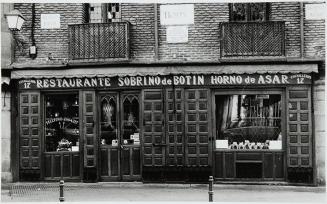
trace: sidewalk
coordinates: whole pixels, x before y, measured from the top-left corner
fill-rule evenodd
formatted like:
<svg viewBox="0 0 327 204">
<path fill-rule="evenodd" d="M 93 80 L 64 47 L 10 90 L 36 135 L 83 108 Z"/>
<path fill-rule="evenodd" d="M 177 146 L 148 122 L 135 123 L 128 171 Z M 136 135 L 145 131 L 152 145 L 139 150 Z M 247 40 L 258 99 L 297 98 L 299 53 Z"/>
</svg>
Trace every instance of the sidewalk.
<svg viewBox="0 0 327 204">
<path fill-rule="evenodd" d="M 65 202 L 81 202 L 88 201 L 113 202 L 122 201 L 127 202 L 132 201 L 136 202 L 149 201 L 165 201 L 208 202 L 208 186 L 204 184 L 145 184 L 137 182 L 123 183 L 125 182 L 103 183 L 72 183 L 66 182 L 64 190 Z M 215 202 L 285 202 L 326 203 L 326 189 L 322 187 L 288 186 L 252 185 L 216 184 L 213 189 Z M 40 202 L 58 202 L 59 198 L 59 187 L 58 183 L 21 183 L 6 184 L 2 186 L 1 197 L 1 202 L 23 202 L 27 201 Z"/>
</svg>

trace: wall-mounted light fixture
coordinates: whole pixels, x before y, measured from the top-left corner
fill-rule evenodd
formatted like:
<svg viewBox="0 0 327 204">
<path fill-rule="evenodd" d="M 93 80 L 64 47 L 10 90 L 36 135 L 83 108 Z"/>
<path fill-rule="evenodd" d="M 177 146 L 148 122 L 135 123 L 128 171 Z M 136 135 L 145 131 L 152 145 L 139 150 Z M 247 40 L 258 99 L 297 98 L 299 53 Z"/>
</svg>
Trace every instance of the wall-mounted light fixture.
<svg viewBox="0 0 327 204">
<path fill-rule="evenodd" d="M 13 10 L 8 13 L 4 14 L 7 20 L 8 27 L 11 32 L 16 44 L 21 50 L 22 53 L 24 49 L 24 44 L 28 43 L 27 42 L 27 39 L 17 31 L 20 31 L 24 22 L 25 22 L 25 19 L 21 13 L 17 10 Z"/>
<path fill-rule="evenodd" d="M 20 30 L 25 20 L 25 19 L 21 13 L 17 10 L 16 9 L 9 12 L 10 13 L 5 14 L 5 18 L 6 17 L 9 29 L 13 31 Z"/>
<path fill-rule="evenodd" d="M 22 49 L 22 52 L 24 49 L 24 45 L 26 42 L 25 37 L 21 34 L 15 31 L 20 31 L 21 28 L 26 19 L 24 17 L 21 13 L 21 12 L 15 9 L 16 10 L 9 11 L 11 12 L 5 14 L 5 16 L 7 20 L 9 30 L 13 32 L 13 36 L 15 40 L 17 45 Z M 34 33 L 35 13 L 35 6 L 33 3 L 32 12 L 32 46 L 30 46 L 29 50 L 29 54 L 32 59 L 35 59 L 37 55 L 37 48 L 35 44 Z"/>
</svg>

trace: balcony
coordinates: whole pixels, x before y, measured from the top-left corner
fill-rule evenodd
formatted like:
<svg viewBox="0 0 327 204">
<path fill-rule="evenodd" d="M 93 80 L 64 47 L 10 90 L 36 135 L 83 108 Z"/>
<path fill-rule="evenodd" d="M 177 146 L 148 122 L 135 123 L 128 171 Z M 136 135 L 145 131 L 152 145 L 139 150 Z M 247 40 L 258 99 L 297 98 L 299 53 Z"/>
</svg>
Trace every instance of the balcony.
<svg viewBox="0 0 327 204">
<path fill-rule="evenodd" d="M 117 22 L 113 23 L 100 23 L 80 24 L 68 25 L 69 41 L 69 60 L 94 61 L 117 60 L 125 60 L 129 59 L 129 23 L 125 22 Z"/>
<path fill-rule="evenodd" d="M 220 24 L 221 28 L 221 57 L 262 57 L 285 56 L 285 26 L 284 22 L 227 22 Z"/>
</svg>

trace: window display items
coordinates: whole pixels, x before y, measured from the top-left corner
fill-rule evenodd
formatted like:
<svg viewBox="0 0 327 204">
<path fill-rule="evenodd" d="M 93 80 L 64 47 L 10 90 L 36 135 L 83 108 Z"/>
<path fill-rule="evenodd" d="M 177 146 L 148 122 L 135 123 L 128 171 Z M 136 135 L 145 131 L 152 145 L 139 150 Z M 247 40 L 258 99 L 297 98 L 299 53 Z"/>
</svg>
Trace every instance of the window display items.
<svg viewBox="0 0 327 204">
<path fill-rule="evenodd" d="M 112 140 L 112 146 L 118 146 L 118 140 Z"/>
<path fill-rule="evenodd" d="M 218 116 L 216 121 L 218 140 L 228 140 L 229 149 L 237 149 L 248 150 L 252 149 L 256 150 L 265 149 L 270 149 L 270 141 L 282 140 L 281 129 L 281 96 L 277 94 L 268 95 L 266 94 L 254 94 L 250 95 L 216 95 L 216 115 Z"/>
<path fill-rule="evenodd" d="M 58 142 L 57 152 L 58 151 L 72 151 L 71 146 L 72 146 L 72 142 L 70 142 L 66 139 L 64 138 Z"/>
<path fill-rule="evenodd" d="M 105 114 L 106 122 L 106 126 L 108 127 L 112 127 L 113 129 L 112 119 L 114 108 L 113 106 L 108 103 L 104 105 L 103 108 L 103 113 Z"/>
<path fill-rule="evenodd" d="M 79 117 L 78 119 L 79 112 L 79 108 L 78 103 L 76 103 L 77 94 L 50 94 L 45 97 L 45 126 L 46 124 L 45 133 L 45 145 L 46 143 L 45 152 L 62 151 L 78 151 L 79 141 Z"/>
<path fill-rule="evenodd" d="M 216 140 L 216 148 L 219 149 L 217 148 L 223 149 L 227 149 L 228 147 L 228 140 Z"/>
</svg>

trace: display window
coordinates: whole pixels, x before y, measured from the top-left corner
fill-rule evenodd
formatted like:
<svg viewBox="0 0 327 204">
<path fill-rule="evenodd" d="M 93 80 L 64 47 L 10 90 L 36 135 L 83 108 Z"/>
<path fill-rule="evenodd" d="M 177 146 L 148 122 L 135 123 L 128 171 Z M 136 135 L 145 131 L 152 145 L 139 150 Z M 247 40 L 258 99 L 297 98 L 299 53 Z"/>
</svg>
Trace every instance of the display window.
<svg viewBox="0 0 327 204">
<path fill-rule="evenodd" d="M 215 99 L 216 101 L 216 123 L 217 135 L 216 148 L 239 149 L 259 150 L 264 149 L 282 149 L 282 137 L 283 137 L 281 129 L 281 95 L 277 94 L 249 94 L 245 95 L 239 94 L 234 94 L 232 95 L 216 95 Z"/>
<path fill-rule="evenodd" d="M 49 94 L 45 96 L 45 152 L 66 151 L 79 151 L 79 139 L 80 135 L 79 130 L 79 113 L 78 94 Z"/>
</svg>

